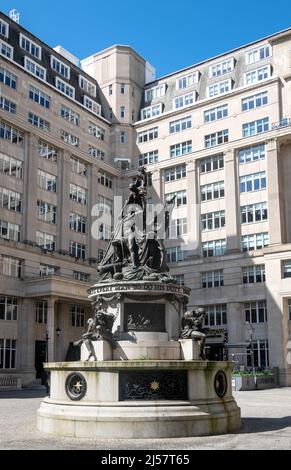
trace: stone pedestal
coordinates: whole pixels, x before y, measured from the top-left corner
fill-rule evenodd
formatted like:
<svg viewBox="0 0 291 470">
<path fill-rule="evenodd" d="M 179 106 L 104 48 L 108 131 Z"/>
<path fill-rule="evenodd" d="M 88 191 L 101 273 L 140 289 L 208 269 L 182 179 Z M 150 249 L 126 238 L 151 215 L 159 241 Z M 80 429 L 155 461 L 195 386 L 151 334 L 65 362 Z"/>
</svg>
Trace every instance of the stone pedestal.
<svg viewBox="0 0 291 470">
<path fill-rule="evenodd" d="M 200 349 L 199 345 L 197 341 L 192 339 L 180 339 L 179 342 L 181 346 L 181 359 L 189 361 L 190 360 L 200 360 Z"/>
<path fill-rule="evenodd" d="M 159 438 L 182 437 L 227 433 L 237 430 L 240 426 L 240 410 L 232 396 L 231 375 L 233 363 L 208 361 L 127 361 L 116 361 L 55 363 L 47 364 L 46 368 L 51 374 L 51 394 L 42 403 L 38 413 L 38 429 L 49 434 L 81 438 Z"/>
<path fill-rule="evenodd" d="M 112 347 L 110 343 L 107 341 L 99 340 L 97 341 L 93 341 L 94 350 L 98 361 L 107 361 L 112 360 Z M 85 344 L 83 343 L 81 347 L 81 359 L 82 361 L 86 361 L 89 355 L 89 353 L 87 349 Z M 89 361 L 94 361 L 94 357 L 90 357 Z"/>
</svg>

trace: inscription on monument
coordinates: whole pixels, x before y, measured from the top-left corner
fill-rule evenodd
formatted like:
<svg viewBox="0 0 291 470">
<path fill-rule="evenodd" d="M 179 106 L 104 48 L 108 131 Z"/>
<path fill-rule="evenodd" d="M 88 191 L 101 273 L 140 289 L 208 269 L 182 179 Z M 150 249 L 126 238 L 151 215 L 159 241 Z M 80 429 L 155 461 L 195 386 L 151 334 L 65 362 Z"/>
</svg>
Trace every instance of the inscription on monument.
<svg viewBox="0 0 291 470">
<path fill-rule="evenodd" d="M 188 392 L 187 371 L 161 371 L 154 370 L 150 371 L 119 371 L 119 401 L 132 400 L 188 400 Z"/>
<path fill-rule="evenodd" d="M 134 303 L 124 303 L 124 331 L 140 331 L 161 332 L 165 331 L 165 304 L 156 304 Z"/>
</svg>

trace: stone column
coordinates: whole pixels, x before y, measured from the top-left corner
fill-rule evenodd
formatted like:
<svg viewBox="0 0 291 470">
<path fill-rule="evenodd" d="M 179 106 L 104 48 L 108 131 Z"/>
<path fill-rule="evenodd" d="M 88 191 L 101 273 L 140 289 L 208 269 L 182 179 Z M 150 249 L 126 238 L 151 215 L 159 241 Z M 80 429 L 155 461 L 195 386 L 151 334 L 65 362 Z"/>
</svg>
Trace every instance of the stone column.
<svg viewBox="0 0 291 470">
<path fill-rule="evenodd" d="M 99 189 L 98 180 L 98 169 L 97 165 L 90 165 L 88 175 L 88 210 L 87 223 L 88 257 L 91 258 L 97 258 L 98 246 L 99 245 L 98 239 L 93 238 L 91 233 L 92 223 L 96 220 L 96 216 L 92 217 L 91 212 L 92 214 L 92 209 L 98 202 L 98 187 Z"/>
<path fill-rule="evenodd" d="M 153 169 L 152 174 L 152 185 L 153 203 L 159 202 L 163 202 L 164 198 L 164 190 L 165 186 L 164 181 L 164 171 L 159 169 Z"/>
<path fill-rule="evenodd" d="M 231 302 L 227 304 L 227 319 L 228 341 L 229 344 L 239 344 L 245 342 L 245 328 L 244 313 L 243 304 L 238 302 Z M 246 364 L 246 356 L 243 356 L 240 354 L 246 352 L 244 347 L 240 348 L 229 348 L 228 351 L 229 358 L 231 361 L 231 354 L 236 354 L 237 352 L 237 357 L 234 359 L 241 364 Z"/>
<path fill-rule="evenodd" d="M 226 229 L 226 246 L 227 252 L 235 252 L 240 251 L 241 247 L 240 236 L 240 220 L 239 197 L 237 166 L 234 149 L 227 151 L 224 156 L 225 172 L 225 207 Z"/>
<path fill-rule="evenodd" d="M 34 372 L 35 370 L 35 337 L 34 333 L 35 319 L 35 304 L 34 300 L 28 298 L 24 298 L 21 305 L 19 313 L 18 322 L 17 346 L 18 362 L 19 370 L 28 369 Z"/>
<path fill-rule="evenodd" d="M 187 162 L 187 230 L 187 241 L 188 257 L 191 256 L 197 257 L 199 255 L 199 251 L 201 240 L 201 223 L 200 219 L 201 215 L 201 209 L 199 193 L 199 180 L 197 171 L 196 160 L 191 160 Z"/>
<path fill-rule="evenodd" d="M 48 339 L 47 337 L 48 345 L 47 343 L 48 358 L 48 362 L 52 362 L 55 361 L 55 349 L 56 333 L 55 308 L 55 304 L 57 299 L 53 297 L 49 297 L 47 300 L 48 307 L 47 316 L 47 333 Z"/>
<path fill-rule="evenodd" d="M 267 143 L 266 149 L 267 149 L 266 155 L 267 163 L 267 181 L 268 203 L 269 238 L 269 245 L 277 245 L 285 242 L 285 219 L 283 215 L 284 207 L 283 185 L 282 178 L 280 174 L 279 159 L 280 145 L 277 139 L 270 139 Z"/>
</svg>

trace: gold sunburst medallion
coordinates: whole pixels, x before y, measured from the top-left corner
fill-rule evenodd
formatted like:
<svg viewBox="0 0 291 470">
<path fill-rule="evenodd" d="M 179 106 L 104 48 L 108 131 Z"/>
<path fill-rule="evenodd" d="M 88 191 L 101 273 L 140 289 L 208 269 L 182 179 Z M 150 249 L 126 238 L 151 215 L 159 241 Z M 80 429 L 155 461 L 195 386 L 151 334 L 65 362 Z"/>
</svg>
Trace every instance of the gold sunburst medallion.
<svg viewBox="0 0 291 470">
<path fill-rule="evenodd" d="M 156 381 L 154 381 L 150 383 L 150 387 L 153 391 L 157 391 L 160 387 L 160 384 Z"/>
</svg>

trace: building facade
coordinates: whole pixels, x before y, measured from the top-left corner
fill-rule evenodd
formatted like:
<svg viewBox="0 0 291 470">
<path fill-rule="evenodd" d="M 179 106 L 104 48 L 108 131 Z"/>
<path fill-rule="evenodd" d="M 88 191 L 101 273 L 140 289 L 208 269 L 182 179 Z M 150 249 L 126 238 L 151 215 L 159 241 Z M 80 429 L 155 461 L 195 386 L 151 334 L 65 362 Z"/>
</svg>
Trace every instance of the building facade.
<svg viewBox="0 0 291 470">
<path fill-rule="evenodd" d="M 155 80 L 152 66 L 128 46 L 114 46 L 80 61 L 60 47 L 52 49 L 4 15 L 0 15 L 0 117 L 0 376 L 3 381 L 20 376 L 25 386 L 41 375 L 41 363 L 45 360 L 64 360 L 72 343 L 81 336 L 90 311 L 86 289 L 96 280 L 96 267 L 106 248 L 106 240 L 111 234 L 114 196 L 122 195 L 140 165 L 145 165 L 151 176 L 148 197 L 154 204 L 176 193 L 173 219 L 165 241 L 170 269 L 180 282 L 192 288 L 189 307 L 204 305 L 207 309 L 206 327 L 210 330 L 207 349 L 209 358 L 221 358 L 226 354 L 242 365 L 261 367 L 279 367 L 281 385 L 291 385 L 291 366 L 287 360 L 289 339 L 291 335 L 291 179 L 291 30 L 287 30 Z M 97 215 L 92 208 L 97 202 L 109 216 L 109 223 L 100 226 L 101 236 L 91 237 L 91 228 Z M 246 346 L 251 341 L 253 353 Z"/>
</svg>

